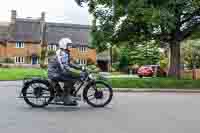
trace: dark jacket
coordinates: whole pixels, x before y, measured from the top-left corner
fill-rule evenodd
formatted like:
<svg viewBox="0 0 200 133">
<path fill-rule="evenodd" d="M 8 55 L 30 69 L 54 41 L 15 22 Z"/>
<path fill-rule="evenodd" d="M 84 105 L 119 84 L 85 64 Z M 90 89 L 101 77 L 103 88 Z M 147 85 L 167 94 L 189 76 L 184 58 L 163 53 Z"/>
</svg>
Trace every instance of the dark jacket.
<svg viewBox="0 0 200 133">
<path fill-rule="evenodd" d="M 49 79 L 53 79 L 57 78 L 57 79 L 61 78 L 62 79 L 66 78 L 66 80 L 70 78 L 77 77 L 79 77 L 81 72 L 80 71 L 81 67 L 70 63 L 70 54 L 69 50 L 68 52 L 61 51 L 63 50 L 58 50 L 57 52 L 56 50 L 56 55 L 49 57 L 48 62 L 48 77 Z"/>
</svg>

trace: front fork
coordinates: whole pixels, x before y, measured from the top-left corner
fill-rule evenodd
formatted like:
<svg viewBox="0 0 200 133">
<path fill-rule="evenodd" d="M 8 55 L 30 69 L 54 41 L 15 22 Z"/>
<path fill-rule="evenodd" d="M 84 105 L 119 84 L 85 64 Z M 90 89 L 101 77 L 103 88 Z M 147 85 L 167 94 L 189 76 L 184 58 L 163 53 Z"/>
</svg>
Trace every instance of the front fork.
<svg viewBox="0 0 200 133">
<path fill-rule="evenodd" d="M 77 100 L 81 101 L 86 102 L 86 101 L 83 95 L 84 95 L 84 91 L 86 88 L 91 86 L 90 83 L 91 85 L 91 81 L 86 81 L 88 80 L 84 81 L 83 81 L 81 85 L 80 85 L 75 88 L 75 97 L 79 97 L 78 98 Z"/>
</svg>

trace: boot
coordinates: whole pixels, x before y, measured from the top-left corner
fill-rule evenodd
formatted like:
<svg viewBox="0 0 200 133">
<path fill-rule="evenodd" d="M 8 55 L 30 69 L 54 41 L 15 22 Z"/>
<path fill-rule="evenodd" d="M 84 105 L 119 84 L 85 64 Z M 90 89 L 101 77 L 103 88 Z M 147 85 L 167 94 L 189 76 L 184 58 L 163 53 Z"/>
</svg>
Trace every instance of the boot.
<svg viewBox="0 0 200 133">
<path fill-rule="evenodd" d="M 63 102 L 63 100 L 62 96 L 57 96 L 54 98 L 54 102 L 58 103 Z"/>
<path fill-rule="evenodd" d="M 63 100 L 64 104 L 64 105 L 69 106 L 77 106 L 78 104 L 76 100 L 74 100 L 72 96 L 68 95 L 66 96 L 65 96 Z"/>
</svg>

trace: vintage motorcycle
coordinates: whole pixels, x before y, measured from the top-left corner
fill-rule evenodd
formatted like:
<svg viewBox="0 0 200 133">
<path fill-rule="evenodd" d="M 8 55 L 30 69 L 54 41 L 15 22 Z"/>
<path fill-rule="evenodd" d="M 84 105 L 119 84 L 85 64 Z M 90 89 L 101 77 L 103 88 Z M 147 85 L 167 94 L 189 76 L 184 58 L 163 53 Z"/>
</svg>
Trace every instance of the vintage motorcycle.
<svg viewBox="0 0 200 133">
<path fill-rule="evenodd" d="M 83 78 L 79 79 L 76 80 L 71 92 L 71 95 L 77 100 L 81 101 L 86 102 L 93 107 L 103 107 L 107 105 L 111 102 L 113 95 L 113 91 L 111 86 L 105 82 L 106 78 L 100 75 L 98 79 L 98 81 L 95 75 L 94 74 L 89 72 L 86 70 L 84 70 L 84 74 Z M 53 81 L 43 78 L 36 77 L 30 79 L 28 78 L 24 80 L 23 88 L 22 89 L 20 94 L 20 98 L 23 98 L 28 105 L 39 108 L 47 106 L 49 104 L 63 105 L 65 104 L 55 101 L 56 97 L 59 97 L 63 90 L 62 87 L 62 82 L 58 81 L 51 82 Z"/>
</svg>

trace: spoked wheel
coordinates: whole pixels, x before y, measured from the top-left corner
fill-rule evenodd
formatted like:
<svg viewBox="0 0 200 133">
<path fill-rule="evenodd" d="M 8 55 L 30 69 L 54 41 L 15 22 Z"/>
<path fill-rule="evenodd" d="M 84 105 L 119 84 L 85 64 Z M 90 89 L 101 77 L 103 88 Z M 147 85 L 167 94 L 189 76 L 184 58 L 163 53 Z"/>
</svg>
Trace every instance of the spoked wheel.
<svg viewBox="0 0 200 133">
<path fill-rule="evenodd" d="M 54 98 L 54 94 L 53 90 L 52 90 L 49 88 L 49 84 L 47 82 L 40 80 L 36 80 L 38 81 L 31 81 L 30 83 L 26 84 L 22 91 L 22 92 L 25 102 L 33 107 L 44 107 L 48 105 L 53 99 Z"/>
<path fill-rule="evenodd" d="M 111 102 L 113 95 L 113 91 L 111 87 L 105 83 L 100 81 L 94 83 L 90 86 L 85 89 L 83 93 L 84 98 L 88 104 L 94 107 L 103 107 L 107 105 Z"/>
</svg>

